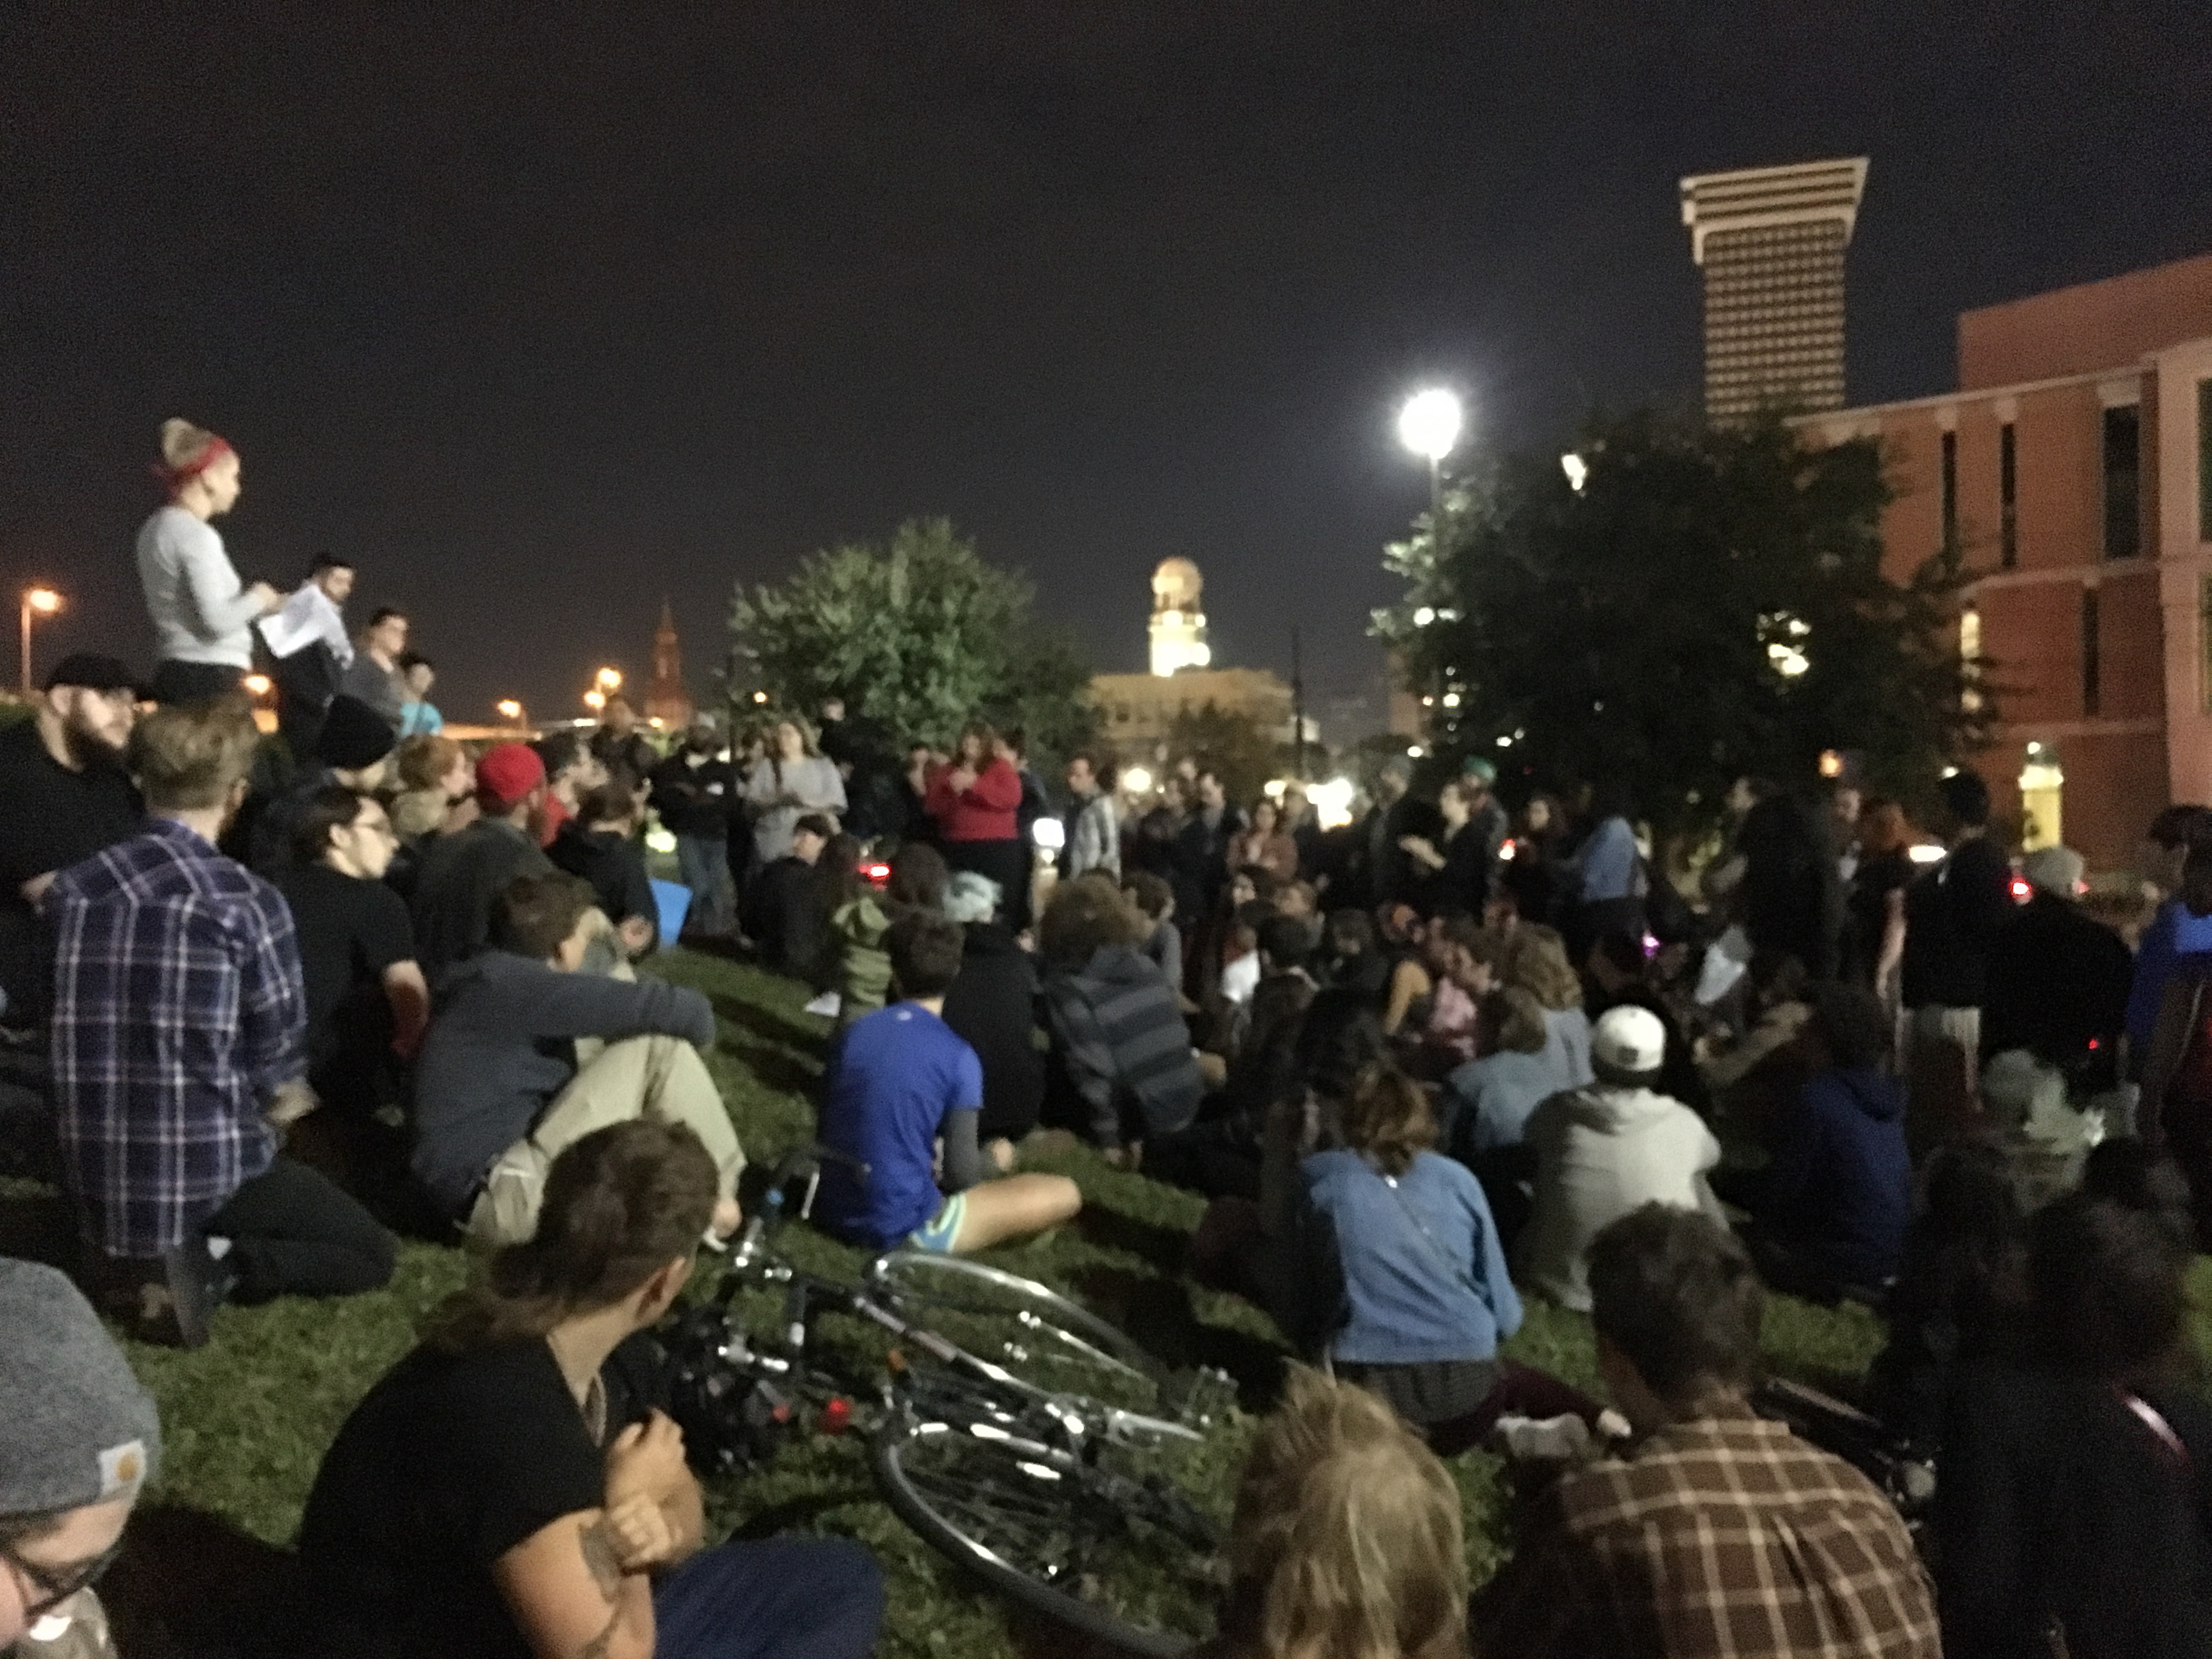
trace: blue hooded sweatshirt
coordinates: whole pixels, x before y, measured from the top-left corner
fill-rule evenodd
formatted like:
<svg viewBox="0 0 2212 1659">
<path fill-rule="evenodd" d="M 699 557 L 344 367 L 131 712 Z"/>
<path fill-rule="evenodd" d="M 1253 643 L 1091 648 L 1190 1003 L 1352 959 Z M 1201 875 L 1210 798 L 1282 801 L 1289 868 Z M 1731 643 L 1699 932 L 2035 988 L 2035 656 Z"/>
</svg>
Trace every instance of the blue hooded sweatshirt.
<svg viewBox="0 0 2212 1659">
<path fill-rule="evenodd" d="M 1808 1267 L 1844 1285 L 1877 1286 L 1896 1274 L 1911 1212 L 1911 1172 L 1904 1127 L 1905 1091 L 1900 1083 L 1873 1067 L 1825 1070 L 1807 1081 L 1784 1119 L 1763 1185 L 1759 1218 Z"/>
</svg>

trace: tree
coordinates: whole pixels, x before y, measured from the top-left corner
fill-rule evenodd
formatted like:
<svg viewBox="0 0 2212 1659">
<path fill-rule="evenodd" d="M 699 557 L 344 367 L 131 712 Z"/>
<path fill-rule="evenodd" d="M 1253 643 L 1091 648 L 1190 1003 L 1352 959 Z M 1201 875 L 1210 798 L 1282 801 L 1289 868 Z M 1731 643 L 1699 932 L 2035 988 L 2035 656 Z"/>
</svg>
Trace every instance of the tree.
<svg viewBox="0 0 2212 1659">
<path fill-rule="evenodd" d="M 1915 798 L 1984 741 L 1993 712 L 1986 690 L 1978 702 L 1954 646 L 1956 596 L 1964 579 L 1957 549 L 1938 553 L 1901 585 L 1881 572 L 1881 511 L 1891 497 L 1876 447 L 1867 440 L 1811 449 L 1778 421 L 1741 428 L 1676 422 L 1646 412 L 1593 418 L 1577 450 L 1589 469 L 1579 491 L 1551 458 L 1505 457 L 1449 492 L 1440 526 L 1423 521 L 1413 538 L 1387 550 L 1386 565 L 1408 583 L 1402 603 L 1376 616 L 1375 631 L 1395 647 L 1409 684 L 1436 700 L 1439 749 L 1483 753 L 1540 784 L 1583 780 L 1626 785 L 1639 810 L 1662 830 L 1690 830 L 1715 821 L 1729 784 L 1741 775 L 1809 778 L 1824 750 L 1856 751 L 1870 787 Z"/>
<path fill-rule="evenodd" d="M 736 591 L 731 616 L 733 642 L 776 706 L 810 710 L 833 696 L 899 740 L 915 738 L 947 747 L 963 723 L 977 716 L 1026 727 L 1036 748 L 1056 754 L 1087 740 L 1095 718 L 1082 698 L 1091 672 L 1071 641 L 1038 628 L 1030 617 L 1033 591 L 1025 579 L 988 566 L 945 519 L 908 520 L 884 545 L 848 544 L 810 555 L 787 581 Z"/>
<path fill-rule="evenodd" d="M 1248 808 L 1259 799 L 1265 783 L 1285 769 L 1284 750 L 1250 714 L 1221 708 L 1211 699 L 1200 708 L 1180 709 L 1170 724 L 1168 737 L 1170 755 L 1192 757 L 1201 770 L 1211 769 L 1219 776 L 1230 801 Z"/>
</svg>

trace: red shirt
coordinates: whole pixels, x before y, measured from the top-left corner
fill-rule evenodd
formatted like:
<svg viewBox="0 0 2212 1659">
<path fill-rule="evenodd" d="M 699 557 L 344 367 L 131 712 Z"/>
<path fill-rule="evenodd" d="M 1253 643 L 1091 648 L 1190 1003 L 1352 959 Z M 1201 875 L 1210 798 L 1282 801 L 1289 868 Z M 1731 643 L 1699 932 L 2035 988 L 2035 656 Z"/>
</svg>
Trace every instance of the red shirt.
<svg viewBox="0 0 2212 1659">
<path fill-rule="evenodd" d="M 933 775 L 925 801 L 925 809 L 936 822 L 942 839 L 948 842 L 1002 841 L 1018 838 L 1017 811 L 1023 795 L 1019 775 L 1004 758 L 994 758 L 983 767 L 968 789 L 956 793 L 951 784 L 957 765 L 944 765 Z"/>
<path fill-rule="evenodd" d="M 549 791 L 544 798 L 537 823 L 537 833 L 539 847 L 550 849 L 562 823 L 574 815 L 561 799 Z"/>
</svg>

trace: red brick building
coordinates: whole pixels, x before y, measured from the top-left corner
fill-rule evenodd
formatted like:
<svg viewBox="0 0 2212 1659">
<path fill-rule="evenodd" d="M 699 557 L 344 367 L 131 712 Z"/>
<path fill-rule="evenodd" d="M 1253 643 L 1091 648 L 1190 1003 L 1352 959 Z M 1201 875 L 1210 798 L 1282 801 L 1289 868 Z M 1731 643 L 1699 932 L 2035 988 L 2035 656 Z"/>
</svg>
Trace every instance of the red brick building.
<svg viewBox="0 0 2212 1659">
<path fill-rule="evenodd" d="M 2030 848 L 2061 839 L 2100 866 L 2124 861 L 2154 811 L 2173 801 L 2212 802 L 2212 253 L 1964 313 L 1959 319 L 1959 390 L 1907 402 L 1800 416 L 1795 424 L 1818 441 L 1879 436 L 1899 493 L 1882 526 L 1890 573 L 1902 579 L 1948 542 L 1960 546 L 1973 578 L 1960 621 L 1961 651 L 1980 658 L 2002 720 L 1994 746 L 1977 760 L 2001 811 L 2021 813 Z"/>
</svg>

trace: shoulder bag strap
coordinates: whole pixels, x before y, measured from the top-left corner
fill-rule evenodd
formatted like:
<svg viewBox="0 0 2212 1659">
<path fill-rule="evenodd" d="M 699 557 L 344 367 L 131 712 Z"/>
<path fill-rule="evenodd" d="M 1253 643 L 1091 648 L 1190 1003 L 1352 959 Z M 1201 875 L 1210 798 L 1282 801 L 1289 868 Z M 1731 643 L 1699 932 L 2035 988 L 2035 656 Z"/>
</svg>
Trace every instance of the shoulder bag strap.
<svg viewBox="0 0 2212 1659">
<path fill-rule="evenodd" d="M 1466 1265 L 1455 1261 L 1422 1218 L 1401 1188 L 1397 1179 L 1384 1175 L 1371 1165 L 1365 1165 L 1393 1195 L 1401 1210 L 1429 1252 L 1447 1272 L 1486 1306 L 1491 1300 Z"/>
</svg>

